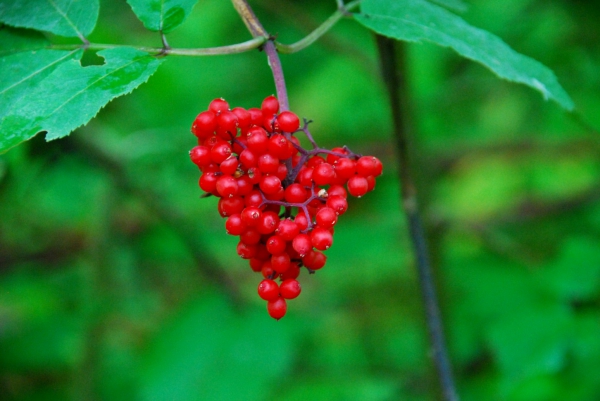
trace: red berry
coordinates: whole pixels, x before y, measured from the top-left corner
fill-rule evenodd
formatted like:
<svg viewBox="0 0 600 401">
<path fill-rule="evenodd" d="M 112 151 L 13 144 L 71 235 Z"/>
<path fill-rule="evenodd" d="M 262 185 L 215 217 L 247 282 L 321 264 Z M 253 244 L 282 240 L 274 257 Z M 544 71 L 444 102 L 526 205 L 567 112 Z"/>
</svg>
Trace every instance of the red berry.
<svg viewBox="0 0 600 401">
<path fill-rule="evenodd" d="M 258 245 L 262 238 L 262 236 L 256 229 L 252 228 L 248 228 L 241 234 L 240 235 L 240 241 L 247 245 Z"/>
<path fill-rule="evenodd" d="M 347 198 L 347 193 L 343 186 L 341 185 L 331 185 L 327 191 L 329 197 L 336 196 L 340 196 L 344 198 Z"/>
<path fill-rule="evenodd" d="M 224 141 L 216 144 L 212 147 L 211 152 L 211 158 L 213 162 L 219 164 L 231 156 L 232 150 L 230 144 Z"/>
<path fill-rule="evenodd" d="M 241 213 L 241 217 L 244 222 L 247 226 L 252 227 L 259 223 L 262 214 L 261 210 L 256 207 L 252 206 L 249 206 L 244 209 Z"/>
<path fill-rule="evenodd" d="M 300 230 L 298 226 L 295 222 L 290 219 L 284 219 L 280 221 L 280 222 L 276 231 L 277 234 L 286 241 L 291 241 L 298 235 Z"/>
<path fill-rule="evenodd" d="M 315 218 L 316 224 L 320 227 L 327 229 L 333 227 L 337 221 L 337 214 L 334 209 L 328 207 L 324 207 L 319 210 L 316 214 Z"/>
<path fill-rule="evenodd" d="M 290 203 L 303 203 L 308 197 L 308 192 L 301 184 L 295 183 L 288 186 L 285 190 L 285 200 Z"/>
<path fill-rule="evenodd" d="M 335 178 L 335 171 L 332 165 L 326 162 L 318 165 L 314 167 L 312 177 L 313 181 L 318 185 L 321 186 L 330 184 Z"/>
<path fill-rule="evenodd" d="M 282 273 L 286 271 L 290 266 L 290 262 L 291 262 L 289 255 L 287 253 L 283 252 L 283 253 L 273 255 L 271 258 L 271 264 L 273 269 L 278 273 Z"/>
<path fill-rule="evenodd" d="M 341 215 L 345 213 L 347 211 L 348 205 L 346 198 L 345 198 L 341 196 L 330 196 L 327 198 L 326 205 L 329 209 L 330 208 L 335 211 L 337 215 Z"/>
<path fill-rule="evenodd" d="M 216 191 L 216 183 L 219 177 L 219 176 L 214 173 L 215 172 L 210 172 L 206 171 L 208 172 L 203 173 L 199 181 L 199 185 L 201 189 L 208 193 L 215 193 Z"/>
<path fill-rule="evenodd" d="M 232 176 L 228 175 L 223 175 L 217 179 L 216 184 L 216 189 L 220 196 L 225 197 L 225 198 L 234 196 L 237 192 L 237 181 Z"/>
<path fill-rule="evenodd" d="M 299 276 L 300 272 L 300 269 L 297 262 L 292 262 L 287 270 L 279 275 L 281 281 L 282 280 L 291 279 L 295 279 Z"/>
<path fill-rule="evenodd" d="M 258 159 L 258 167 L 263 174 L 276 174 L 278 170 L 279 165 L 279 161 L 276 157 L 269 153 L 266 153 L 261 155 Z"/>
<path fill-rule="evenodd" d="M 347 184 L 348 192 L 353 196 L 357 197 L 361 197 L 367 193 L 369 185 L 367 180 L 364 176 L 356 175 L 349 179 Z"/>
<path fill-rule="evenodd" d="M 252 245 L 244 244 L 246 243 L 240 241 L 237 246 L 237 252 L 239 256 L 245 259 L 250 259 L 254 257 L 257 251 L 257 249 L 256 245 Z"/>
<path fill-rule="evenodd" d="M 307 215 L 302 211 L 301 210 L 295 218 L 294 221 L 298 226 L 300 230 L 300 231 L 305 230 L 308 228 L 309 221 Z"/>
<path fill-rule="evenodd" d="M 311 250 L 311 251 L 301 259 L 305 267 L 312 270 L 316 270 L 320 269 L 325 265 L 327 257 L 322 252 L 318 251 Z"/>
<path fill-rule="evenodd" d="M 278 225 L 279 225 L 280 219 L 277 213 L 271 211 L 267 211 L 262 214 L 256 227 L 258 232 L 264 235 L 274 232 Z"/>
<path fill-rule="evenodd" d="M 262 110 L 258 108 L 250 108 L 247 110 L 250 115 L 250 125 L 257 125 L 257 126 L 261 124 L 263 119 Z"/>
<path fill-rule="evenodd" d="M 277 113 L 279 109 L 279 103 L 276 97 L 272 95 L 267 97 L 263 100 L 263 101 L 261 105 L 261 109 L 263 116 L 271 116 Z"/>
<path fill-rule="evenodd" d="M 281 180 L 277 176 L 272 175 L 268 176 L 263 176 L 260 181 L 259 186 L 261 190 L 262 190 L 264 194 L 274 194 L 278 192 L 282 187 Z"/>
<path fill-rule="evenodd" d="M 297 182 L 304 187 L 311 187 L 312 183 L 312 182 L 313 169 L 311 168 L 302 167 L 296 179 Z"/>
<path fill-rule="evenodd" d="M 238 159 L 232 155 L 231 156 L 224 160 L 219 166 L 219 168 L 222 173 L 226 175 L 233 175 L 236 173 L 239 163 Z"/>
<path fill-rule="evenodd" d="M 282 131 L 292 133 L 298 130 L 300 122 L 298 117 L 295 113 L 288 111 L 282 111 L 277 118 L 279 126 Z"/>
<path fill-rule="evenodd" d="M 229 109 L 229 105 L 225 100 L 221 98 L 217 98 L 212 101 L 209 105 L 209 111 L 211 111 L 215 114 L 217 115 L 224 111 L 228 111 Z"/>
<path fill-rule="evenodd" d="M 237 134 L 238 120 L 236 114 L 230 111 L 226 110 L 218 114 L 217 121 L 218 127 L 217 131 L 223 133 L 219 135 L 224 139 L 229 139 L 234 138 Z"/>
<path fill-rule="evenodd" d="M 383 166 L 381 162 L 376 157 L 372 156 L 363 156 L 358 159 L 356 163 L 356 170 L 357 174 L 366 177 L 370 175 L 375 176 L 375 177 L 381 175 Z"/>
<path fill-rule="evenodd" d="M 269 138 L 268 152 L 280 159 L 283 160 L 287 159 L 293 155 L 295 149 L 292 144 L 290 147 L 290 142 L 281 134 L 275 134 Z"/>
<path fill-rule="evenodd" d="M 353 176 L 356 172 L 356 164 L 353 160 L 346 158 L 339 158 L 333 166 L 335 170 L 336 176 L 340 177 L 346 180 Z"/>
<path fill-rule="evenodd" d="M 263 264 L 261 268 L 261 274 L 262 274 L 264 278 L 270 279 L 274 278 L 277 274 L 273 269 L 270 260 L 266 260 Z"/>
<path fill-rule="evenodd" d="M 251 151 L 251 150 L 247 148 L 242 151 L 239 156 L 239 160 L 242 165 L 244 169 L 248 169 L 257 165 L 258 158 L 257 158 L 256 154 Z"/>
<path fill-rule="evenodd" d="M 311 232 L 310 236 L 311 238 L 312 246 L 319 250 L 326 250 L 330 248 L 333 242 L 333 237 L 332 233 L 328 230 L 324 228 L 319 227 L 315 227 Z"/>
<path fill-rule="evenodd" d="M 293 299 L 300 295 L 301 291 L 301 287 L 298 281 L 294 279 L 285 279 L 279 287 L 279 292 L 283 298 L 288 299 Z"/>
<path fill-rule="evenodd" d="M 190 152 L 190 157 L 193 163 L 200 167 L 205 166 L 211 163 L 212 161 L 210 153 L 210 148 L 206 146 L 195 146 Z"/>
<path fill-rule="evenodd" d="M 250 167 L 247 171 L 247 176 L 249 177 L 250 181 L 253 185 L 259 183 L 261 179 L 263 174 L 262 173 L 258 167 Z"/>
<path fill-rule="evenodd" d="M 240 214 L 245 206 L 243 198 L 239 196 L 233 196 L 231 197 L 223 198 L 219 199 L 218 205 L 218 209 L 221 216 L 224 217 L 230 216 L 234 214 Z"/>
<path fill-rule="evenodd" d="M 292 244 L 294 250 L 302 257 L 303 257 L 311 251 L 313 247 L 311 237 L 307 234 L 299 234 L 293 239 Z"/>
<path fill-rule="evenodd" d="M 196 118 L 192 126 L 192 132 L 199 138 L 206 138 L 212 135 L 215 130 L 217 125 L 216 116 L 212 111 L 202 111 Z"/>
<path fill-rule="evenodd" d="M 273 280 L 269 279 L 264 279 L 259 283 L 258 290 L 258 294 L 260 298 L 267 301 L 276 300 L 279 296 L 279 287 L 277 283 Z"/>
<path fill-rule="evenodd" d="M 251 193 L 253 189 L 253 184 L 251 181 L 250 177 L 246 174 L 247 175 L 242 175 L 236 179 L 238 184 L 238 196 L 245 197 Z"/>
<path fill-rule="evenodd" d="M 239 235 L 243 233 L 246 228 L 245 224 L 242 220 L 240 214 L 231 214 L 228 218 L 225 224 L 225 227 L 228 234 L 233 235 Z"/>
<path fill-rule="evenodd" d="M 274 255 L 283 253 L 286 249 L 286 243 L 284 239 L 277 235 L 273 235 L 267 240 L 266 245 L 268 252 Z"/>
<path fill-rule="evenodd" d="M 251 124 L 251 116 L 249 112 L 243 108 L 239 107 L 237 107 L 231 110 L 236 116 L 238 121 L 238 125 L 240 129 L 244 129 L 249 127 Z"/>
<path fill-rule="evenodd" d="M 269 144 L 269 139 L 266 131 L 259 127 L 251 127 L 247 134 L 247 145 L 250 150 L 257 155 L 260 155 L 267 152 Z"/>
<path fill-rule="evenodd" d="M 254 257 L 249 260 L 249 264 L 251 268 L 254 272 L 261 272 L 263 264 L 264 264 L 264 260 Z"/>
<path fill-rule="evenodd" d="M 286 313 L 287 309 L 287 304 L 283 296 L 271 301 L 268 301 L 267 305 L 267 309 L 270 316 L 275 319 L 278 320 L 283 317 Z"/>
<path fill-rule="evenodd" d="M 253 190 L 252 192 L 245 197 L 245 203 L 246 207 L 258 207 L 262 204 L 263 200 L 262 196 L 259 190 Z"/>
</svg>

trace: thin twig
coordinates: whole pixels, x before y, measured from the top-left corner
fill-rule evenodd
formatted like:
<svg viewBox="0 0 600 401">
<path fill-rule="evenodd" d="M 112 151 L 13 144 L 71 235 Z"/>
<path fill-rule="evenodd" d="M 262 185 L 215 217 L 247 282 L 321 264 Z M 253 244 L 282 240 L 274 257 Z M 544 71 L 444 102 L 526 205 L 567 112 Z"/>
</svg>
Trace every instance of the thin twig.
<svg viewBox="0 0 600 401">
<path fill-rule="evenodd" d="M 259 48 L 267 41 L 267 37 L 259 36 L 247 41 L 232 45 L 207 48 L 175 48 L 134 46 L 117 44 L 107 44 L 91 43 L 85 45 L 85 49 L 96 50 L 100 50 L 124 47 L 130 47 L 153 54 L 169 55 L 174 56 L 207 56 L 233 54 L 240 53 Z M 84 48 L 84 45 L 76 44 L 53 44 L 47 47 L 54 50 L 70 50 Z"/>
<path fill-rule="evenodd" d="M 406 103 L 401 97 L 400 90 L 404 95 L 407 86 L 404 77 L 399 75 L 396 57 L 395 41 L 377 34 L 377 41 L 383 77 L 389 94 L 395 134 L 402 200 L 402 205 L 408 221 L 411 240 L 415 254 L 420 284 L 425 307 L 426 317 L 433 357 L 436 367 L 444 401 L 458 401 L 456 392 L 450 362 L 447 354 L 439 309 L 423 227 L 418 207 L 416 187 L 411 172 L 409 157 L 408 140 L 409 120 L 406 115 Z"/>
<path fill-rule="evenodd" d="M 346 16 L 350 10 L 356 7 L 360 4 L 360 0 L 356 0 L 345 5 L 342 4 L 338 6 L 338 10 L 335 12 L 324 22 L 302 39 L 292 44 L 288 45 L 277 42 L 276 43 L 277 50 L 283 53 L 293 53 L 302 50 L 312 44 L 327 32 L 341 19 Z"/>
</svg>

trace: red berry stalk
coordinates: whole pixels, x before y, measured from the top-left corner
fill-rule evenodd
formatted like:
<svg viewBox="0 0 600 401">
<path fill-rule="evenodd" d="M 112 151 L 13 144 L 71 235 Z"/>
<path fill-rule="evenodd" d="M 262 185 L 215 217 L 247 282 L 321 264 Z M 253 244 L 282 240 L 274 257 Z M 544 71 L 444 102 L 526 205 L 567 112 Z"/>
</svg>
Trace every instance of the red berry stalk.
<svg viewBox="0 0 600 401">
<path fill-rule="evenodd" d="M 376 157 L 356 155 L 345 146 L 329 150 L 318 147 L 308 129 L 309 121 L 305 120 L 302 129 L 297 115 L 289 111 L 279 112 L 279 101 L 273 96 L 268 96 L 259 108 L 244 109 L 239 107 L 231 109 L 224 99 L 214 99 L 207 109 L 197 116 L 192 126 L 192 132 L 198 139 L 198 144 L 190 152 L 191 159 L 202 172 L 199 183 L 202 190 L 219 198 L 218 209 L 222 217 L 226 218 L 225 227 L 228 234 L 241 237 L 236 249 L 239 256 L 248 260 L 252 270 L 261 273 L 264 279 L 259 284 L 258 295 L 267 302 L 268 313 L 276 319 L 283 317 L 287 310 L 287 300 L 295 298 L 302 292 L 297 279 L 303 266 L 311 273 L 322 268 L 326 262 L 324 251 L 332 247 L 334 229 L 339 217 L 348 210 L 347 194 L 360 197 L 375 188 L 376 179 L 382 172 L 382 164 Z M 295 135 L 303 131 L 314 148 L 304 149 Z"/>
</svg>

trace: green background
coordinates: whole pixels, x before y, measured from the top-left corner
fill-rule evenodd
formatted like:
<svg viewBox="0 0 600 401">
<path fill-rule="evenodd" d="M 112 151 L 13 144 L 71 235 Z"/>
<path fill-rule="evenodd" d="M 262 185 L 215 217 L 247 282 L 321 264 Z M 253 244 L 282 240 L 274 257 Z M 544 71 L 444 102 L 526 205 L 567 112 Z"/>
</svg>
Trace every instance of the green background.
<svg viewBox="0 0 600 401">
<path fill-rule="evenodd" d="M 349 212 L 340 219 L 326 267 L 315 275 L 301 274 L 302 295 L 289 303 L 288 314 L 278 323 L 269 317 L 255 290 L 260 279 L 235 252 L 236 239 L 226 235 L 214 198 L 200 199 L 199 172 L 187 156 L 195 138 L 188 132 L 194 118 L 215 97 L 223 97 L 233 106 L 254 107 L 275 90 L 264 54 L 257 51 L 237 55 L 197 58 L 169 57 L 145 86 L 108 104 L 93 121 L 67 138 L 46 143 L 40 135 L 0 156 L 0 399 L 11 400 L 438 400 L 437 380 L 429 359 L 423 309 L 400 199 L 390 117 L 372 35 L 353 20 L 345 20 L 304 52 L 282 56 L 292 111 L 314 120 L 312 132 L 321 147 L 347 145 L 357 152 L 379 156 L 386 168 L 373 193 L 350 202 Z M 529 88 L 498 80 L 485 69 L 433 45 L 413 44 L 400 47 L 406 54 L 413 158 L 436 276 L 447 339 L 461 400 L 600 400 L 600 140 L 597 134 Z M 600 8 L 592 2 L 557 0 L 484 0 L 471 2 L 464 19 L 501 37 L 512 47 L 552 68 L 590 125 L 600 128 Z M 209 47 L 243 42 L 250 37 L 229 1 L 201 0 L 184 24 L 167 36 L 172 47 Z M 300 39 L 334 11 L 334 2 L 259 0 L 251 2 L 263 24 L 285 44 Z M 93 42 L 160 46 L 159 35 L 146 31 L 125 2 L 103 0 Z M 88 52 L 83 60 L 90 65 L 99 61 Z"/>
</svg>

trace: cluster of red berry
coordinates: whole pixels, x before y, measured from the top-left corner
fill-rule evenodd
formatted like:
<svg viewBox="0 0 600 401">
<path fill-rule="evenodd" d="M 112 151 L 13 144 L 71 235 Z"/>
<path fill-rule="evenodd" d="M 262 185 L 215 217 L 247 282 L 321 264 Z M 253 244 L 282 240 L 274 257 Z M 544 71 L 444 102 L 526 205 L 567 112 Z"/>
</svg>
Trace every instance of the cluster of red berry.
<svg viewBox="0 0 600 401">
<path fill-rule="evenodd" d="M 328 150 L 317 146 L 308 129 L 308 120 L 301 127 L 297 115 L 289 111 L 279 112 L 279 101 L 273 96 L 268 96 L 259 108 L 244 109 L 239 107 L 231 109 L 224 99 L 214 99 L 206 110 L 197 116 L 192 126 L 192 132 L 198 139 L 198 144 L 190 152 L 191 160 L 203 171 L 199 183 L 202 190 L 219 198 L 218 212 L 227 219 L 225 225 L 228 234 L 241 237 L 236 250 L 241 257 L 248 260 L 253 271 L 262 273 L 263 278 L 258 287 L 258 295 L 267 302 L 268 313 L 275 319 L 283 318 L 287 309 L 286 299 L 296 298 L 302 291 L 297 279 L 303 266 L 311 273 L 325 266 L 326 257 L 323 251 L 332 246 L 334 227 L 339 217 L 348 209 L 347 192 L 358 198 L 375 188 L 375 178 L 382 173 L 382 164 L 376 157 L 356 155 L 345 147 Z M 303 148 L 295 135 L 303 131 L 314 148 L 309 150 Z"/>
</svg>

